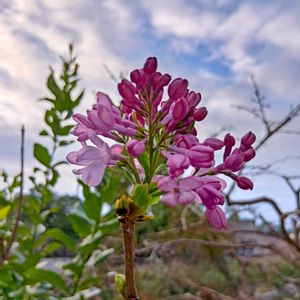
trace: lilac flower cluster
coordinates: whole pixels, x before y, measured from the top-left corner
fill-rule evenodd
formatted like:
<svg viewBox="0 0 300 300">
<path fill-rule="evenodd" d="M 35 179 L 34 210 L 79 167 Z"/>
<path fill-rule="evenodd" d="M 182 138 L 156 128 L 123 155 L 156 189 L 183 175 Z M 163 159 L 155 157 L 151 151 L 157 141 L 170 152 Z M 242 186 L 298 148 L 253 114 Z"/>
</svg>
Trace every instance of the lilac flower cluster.
<svg viewBox="0 0 300 300">
<path fill-rule="evenodd" d="M 83 167 L 73 172 L 82 175 L 82 181 L 91 186 L 96 186 L 101 182 L 106 167 L 116 165 L 132 173 L 136 184 L 156 182 L 159 190 L 163 193 L 162 200 L 167 206 L 174 206 L 178 204 L 202 203 L 206 208 L 206 217 L 213 227 L 220 229 L 226 226 L 225 216 L 219 205 L 224 205 L 224 197 L 222 193 L 227 183 L 216 175 L 225 175 L 234 180 L 241 189 L 253 189 L 253 184 L 249 178 L 235 174 L 250 160 L 256 155 L 252 146 L 255 141 L 255 135 L 251 132 L 245 133 L 238 146 L 233 136 L 228 133 L 223 139 L 213 138 L 208 138 L 201 142 L 197 138 L 196 122 L 202 121 L 207 116 L 207 108 L 198 106 L 201 102 L 201 94 L 188 90 L 188 83 L 187 79 L 177 78 L 171 81 L 171 76 L 157 71 L 157 58 L 151 57 L 146 60 L 143 68 L 132 71 L 130 75 L 130 80 L 124 79 L 118 85 L 119 92 L 122 97 L 120 107 L 114 106 L 109 97 L 101 92 L 97 93 L 97 102 L 86 115 L 76 114 L 73 117 L 77 124 L 72 132 L 82 144 L 82 148 L 78 151 L 69 153 L 67 157 L 68 161 Z M 98 135 L 112 139 L 118 143 L 110 147 L 98 137 Z M 223 161 L 218 164 L 215 160 L 215 152 L 223 150 Z M 146 165 L 141 163 L 141 157 L 147 160 Z M 91 141 L 94 145 L 88 145 L 87 141 Z M 168 96 L 164 98 L 165 88 Z"/>
</svg>

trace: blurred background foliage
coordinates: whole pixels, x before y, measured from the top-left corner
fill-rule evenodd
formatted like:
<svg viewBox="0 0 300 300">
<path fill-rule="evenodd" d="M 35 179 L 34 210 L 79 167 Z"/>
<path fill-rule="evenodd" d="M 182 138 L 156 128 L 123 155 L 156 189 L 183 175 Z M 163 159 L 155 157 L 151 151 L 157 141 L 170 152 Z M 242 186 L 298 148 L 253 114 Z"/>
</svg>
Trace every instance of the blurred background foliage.
<svg viewBox="0 0 300 300">
<path fill-rule="evenodd" d="M 57 159 L 57 150 L 65 147 L 74 141 L 69 138 L 72 127 L 71 116 L 82 100 L 85 90 L 81 88 L 78 74 L 79 68 L 74 52 L 74 47 L 70 44 L 68 56 L 62 58 L 62 69 L 59 74 L 51 68 L 47 81 L 47 88 L 51 96 L 39 99 L 48 103 L 40 133 L 40 142 L 34 145 L 33 154 L 36 160 L 36 165 L 29 177 L 32 184 L 30 191 L 20 195 L 21 175 L 12 176 L 1 170 L 0 209 L 0 299 L 121 299 L 115 291 L 114 274 L 123 272 L 122 243 L 120 236 L 119 225 L 114 213 L 113 204 L 117 198 L 128 191 L 130 184 L 119 171 L 112 168 L 107 171 L 103 181 L 98 188 L 90 188 L 78 180 L 78 196 L 62 195 L 55 189 L 60 175 L 60 167 L 67 162 Z M 137 245 L 136 257 L 138 284 L 143 300 L 150 299 L 300 299 L 300 269 L 294 261 L 272 248 L 271 244 L 261 243 L 258 237 L 272 236 L 276 244 L 280 239 L 281 247 L 291 248 L 280 236 L 280 228 L 273 227 L 273 231 L 265 224 L 257 228 L 251 220 L 242 234 L 252 234 L 246 241 L 238 237 L 236 228 L 244 227 L 245 221 L 239 219 L 239 210 L 229 207 L 230 225 L 226 232 L 217 232 L 206 224 L 200 207 L 193 205 L 183 207 L 169 208 L 159 202 L 153 209 L 154 220 L 138 224 L 136 241 Z M 290 249 L 291 253 L 295 254 L 295 249 Z"/>
</svg>

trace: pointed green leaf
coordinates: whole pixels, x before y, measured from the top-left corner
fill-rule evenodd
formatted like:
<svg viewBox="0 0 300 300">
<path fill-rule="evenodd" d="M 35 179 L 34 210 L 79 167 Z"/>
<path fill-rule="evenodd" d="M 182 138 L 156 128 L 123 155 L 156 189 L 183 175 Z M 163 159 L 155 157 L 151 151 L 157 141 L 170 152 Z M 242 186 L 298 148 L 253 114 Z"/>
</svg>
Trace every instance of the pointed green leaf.
<svg viewBox="0 0 300 300">
<path fill-rule="evenodd" d="M 34 143 L 34 155 L 37 160 L 42 164 L 47 167 L 50 167 L 51 157 L 48 151 L 45 147 L 40 144 L 36 143 L 35 145 Z"/>
<path fill-rule="evenodd" d="M 72 214 L 68 216 L 68 219 L 70 222 L 74 231 L 81 237 L 85 237 L 89 235 L 91 231 L 91 225 L 87 219 L 79 215 L 75 214 Z"/>
<path fill-rule="evenodd" d="M 30 282 L 37 283 L 42 282 L 44 281 L 49 283 L 54 287 L 55 287 L 65 291 L 66 287 L 64 280 L 56 273 L 48 270 L 32 268 L 28 269 L 25 273 L 25 275 Z"/>
</svg>

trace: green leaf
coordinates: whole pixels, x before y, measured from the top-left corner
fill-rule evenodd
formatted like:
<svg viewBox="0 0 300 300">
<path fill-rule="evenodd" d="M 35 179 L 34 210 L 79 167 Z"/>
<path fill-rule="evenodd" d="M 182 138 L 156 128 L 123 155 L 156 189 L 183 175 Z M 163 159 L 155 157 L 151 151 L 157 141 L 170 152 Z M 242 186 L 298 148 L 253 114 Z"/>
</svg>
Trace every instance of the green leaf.
<svg viewBox="0 0 300 300">
<path fill-rule="evenodd" d="M 43 131 L 40 131 L 39 135 L 44 136 L 48 136 L 49 135 L 47 131 L 45 130 L 41 130 Z"/>
<path fill-rule="evenodd" d="M 85 212 L 88 217 L 96 221 L 97 221 L 100 215 L 100 211 L 102 206 L 102 203 L 100 199 L 95 195 L 91 194 L 87 199 L 86 197 L 83 204 L 84 210 Z"/>
<path fill-rule="evenodd" d="M 90 234 L 91 230 L 91 225 L 87 219 L 77 214 L 72 214 L 68 216 L 68 219 L 70 222 L 74 231 L 81 237 L 85 237 Z"/>
<path fill-rule="evenodd" d="M 116 274 L 115 277 L 115 283 L 117 292 L 118 292 L 122 295 L 124 295 L 125 292 L 126 278 L 124 274 Z"/>
<path fill-rule="evenodd" d="M 44 119 L 45 119 L 46 124 L 50 127 L 51 127 L 52 131 L 55 137 L 58 133 L 60 129 L 60 121 L 57 115 L 57 112 L 55 108 L 46 111 Z"/>
<path fill-rule="evenodd" d="M 60 242 L 66 246 L 70 251 L 75 252 L 76 247 L 74 241 L 73 243 L 73 239 L 62 231 L 61 229 L 57 228 L 51 228 L 44 232 L 38 242 L 37 246 L 43 244 L 46 240 L 48 238 L 52 238 L 52 239 Z"/>
<path fill-rule="evenodd" d="M 102 230 L 103 235 L 108 234 L 110 234 L 113 229 L 119 226 L 119 221 L 115 218 L 113 219 L 105 222 L 101 222 L 98 226 L 98 228 Z"/>
<path fill-rule="evenodd" d="M 90 255 L 94 250 L 98 248 L 99 242 L 103 237 L 102 233 L 103 232 L 99 231 L 94 234 L 91 234 L 86 237 L 79 245 L 81 253 L 85 255 L 86 256 Z"/>
<path fill-rule="evenodd" d="M 68 162 L 66 161 L 60 161 L 56 162 L 56 163 L 52 165 L 52 168 L 54 168 L 60 165 L 68 164 Z"/>
<path fill-rule="evenodd" d="M 71 125 L 67 125 L 67 126 L 60 128 L 58 132 L 59 135 L 64 136 L 68 135 L 73 127 L 75 126 Z"/>
<path fill-rule="evenodd" d="M 144 169 L 145 173 L 145 177 L 148 178 L 150 173 L 150 170 L 149 157 L 147 152 L 145 152 L 137 158 L 140 163 Z"/>
<path fill-rule="evenodd" d="M 47 80 L 47 85 L 48 89 L 52 92 L 53 95 L 57 97 L 58 95 L 59 97 L 60 92 L 61 92 L 59 87 L 58 86 L 54 77 L 54 73 L 52 69 L 51 72 Z"/>
<path fill-rule="evenodd" d="M 81 262 L 79 257 L 77 255 L 72 261 L 68 263 L 63 265 L 63 269 L 69 270 L 74 274 L 78 276 L 82 271 L 83 266 Z"/>
<path fill-rule="evenodd" d="M 0 209 L 0 220 L 2 220 L 6 219 L 7 216 L 10 211 L 11 207 L 10 205 L 7 205 L 1 208 Z"/>
<path fill-rule="evenodd" d="M 43 253 L 46 254 L 50 254 L 59 249 L 62 245 L 62 243 L 60 242 L 50 242 L 50 244 L 49 242 L 43 250 Z"/>
<path fill-rule="evenodd" d="M 51 179 L 48 180 L 48 183 L 52 186 L 54 186 L 56 184 L 59 177 L 59 175 L 58 171 L 57 171 L 54 169 L 52 169 L 52 175 Z"/>
<path fill-rule="evenodd" d="M 32 282 L 34 283 L 38 283 L 42 281 L 48 282 L 54 287 L 58 288 L 62 290 L 66 290 L 66 286 L 64 280 L 56 273 L 48 270 L 32 268 L 25 272 L 25 276 Z"/>
<path fill-rule="evenodd" d="M 68 140 L 63 140 L 59 142 L 59 146 L 66 146 L 71 144 L 75 142 L 72 140 L 66 141 Z"/>
<path fill-rule="evenodd" d="M 98 249 L 94 251 L 87 262 L 86 266 L 88 266 L 92 267 L 97 266 L 107 259 L 114 251 L 114 249 L 112 248 L 108 249 L 107 249 L 103 251 L 102 251 Z"/>
<path fill-rule="evenodd" d="M 137 206 L 143 209 L 147 209 L 148 206 L 151 201 L 151 196 L 149 195 L 148 188 L 148 184 L 137 184 L 134 188 L 132 194 L 132 196 Z"/>
<path fill-rule="evenodd" d="M 34 157 L 42 164 L 47 167 L 50 167 L 51 157 L 47 149 L 43 146 L 41 144 L 35 143 L 34 146 Z"/>
</svg>

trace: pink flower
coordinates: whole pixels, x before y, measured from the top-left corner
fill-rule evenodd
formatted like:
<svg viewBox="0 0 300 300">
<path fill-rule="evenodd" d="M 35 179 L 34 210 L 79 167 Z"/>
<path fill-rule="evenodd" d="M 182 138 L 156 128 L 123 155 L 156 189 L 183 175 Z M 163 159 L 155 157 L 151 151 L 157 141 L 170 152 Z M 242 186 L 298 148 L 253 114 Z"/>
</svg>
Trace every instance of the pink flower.
<svg viewBox="0 0 300 300">
<path fill-rule="evenodd" d="M 185 148 L 186 149 L 190 149 L 191 147 L 196 145 L 200 143 L 199 142 L 196 136 L 192 134 L 176 134 L 174 140 L 177 147 Z"/>
<path fill-rule="evenodd" d="M 214 206 L 219 205 L 223 205 L 224 203 L 224 196 L 221 192 L 226 186 L 226 182 L 216 177 L 203 177 L 205 178 L 201 178 L 202 182 L 200 186 L 198 187 L 196 191 L 200 198 L 202 202 L 207 208 L 212 209 Z"/>
<path fill-rule="evenodd" d="M 118 85 L 118 89 L 121 96 L 126 99 L 134 99 L 134 101 L 136 96 L 137 90 L 131 82 L 125 79 L 123 79 Z"/>
<path fill-rule="evenodd" d="M 86 141 L 88 138 L 90 133 L 91 133 L 96 130 L 95 126 L 92 124 L 86 116 L 79 114 L 74 114 L 72 117 L 77 123 L 74 128 L 71 132 L 74 135 L 78 137 L 78 141 L 81 142 Z"/>
<path fill-rule="evenodd" d="M 233 136 L 232 137 L 229 133 L 227 134 L 226 134 L 224 138 L 224 142 L 225 148 L 224 155 L 223 159 L 225 160 L 230 154 L 234 145 L 235 145 L 235 140 Z"/>
<path fill-rule="evenodd" d="M 114 128 L 115 124 L 115 121 L 111 102 L 107 95 L 103 94 L 105 93 L 98 92 L 97 95 L 97 104 L 95 104 L 93 108 L 88 114 L 88 118 L 94 125 L 98 130 L 103 131 L 108 131 Z"/>
<path fill-rule="evenodd" d="M 237 183 L 238 187 L 242 188 L 240 189 L 248 190 L 248 189 L 252 190 L 253 188 L 253 183 L 249 178 L 242 176 L 237 176 L 237 178 L 235 179 Z"/>
<path fill-rule="evenodd" d="M 220 150 L 224 145 L 223 141 L 222 141 L 217 138 L 208 138 L 202 143 L 205 145 L 209 146 L 215 150 Z"/>
<path fill-rule="evenodd" d="M 93 133 L 89 137 L 96 147 L 84 144 L 82 148 L 78 151 L 71 152 L 67 155 L 67 159 L 70 163 L 78 165 L 84 168 L 72 171 L 78 175 L 82 175 L 83 182 L 90 186 L 95 186 L 99 185 L 103 178 L 104 172 L 108 165 L 114 165 L 116 160 L 121 158 L 122 148 L 120 145 L 114 145 L 110 147 Z"/>
<path fill-rule="evenodd" d="M 139 140 L 132 139 L 128 142 L 127 142 L 126 146 L 128 153 L 132 155 L 133 157 L 137 157 L 139 156 L 144 152 L 145 148 L 145 140 L 137 141 Z"/>
<path fill-rule="evenodd" d="M 176 121 L 180 121 L 184 119 L 186 117 L 190 110 L 190 107 L 186 99 L 182 97 L 175 102 L 175 103 L 172 110 L 172 116 Z"/>
<path fill-rule="evenodd" d="M 213 165 L 214 161 L 214 151 L 211 147 L 199 144 L 194 146 L 189 149 L 186 149 L 174 146 L 170 146 L 169 149 L 175 152 L 182 154 L 186 156 L 190 159 L 191 165 L 196 168 L 209 168 Z"/>
<path fill-rule="evenodd" d="M 195 110 L 193 114 L 193 119 L 196 121 L 200 121 L 204 120 L 208 113 L 206 108 L 205 107 L 201 107 L 201 108 Z"/>
<path fill-rule="evenodd" d="M 202 94 L 198 93 L 192 91 L 188 93 L 187 100 L 190 106 L 190 107 L 194 108 L 200 103 L 201 99 L 201 95 Z"/>
<path fill-rule="evenodd" d="M 256 136 L 250 131 L 242 137 L 241 142 L 241 146 L 245 147 L 247 149 L 255 142 L 256 138 Z"/>
<path fill-rule="evenodd" d="M 189 158 L 181 154 L 173 154 L 173 155 L 166 151 L 163 151 L 163 155 L 167 158 L 167 165 L 169 168 L 169 173 L 171 177 L 177 177 L 183 174 L 185 169 L 189 168 L 190 162 Z"/>
<path fill-rule="evenodd" d="M 144 65 L 144 68 L 143 68 L 145 72 L 151 74 L 155 72 L 157 68 L 157 61 L 156 57 L 148 57 Z"/>
<path fill-rule="evenodd" d="M 186 79 L 178 78 L 172 81 L 168 88 L 168 94 L 171 99 L 175 100 L 182 96 L 183 96 L 187 89 L 188 83 L 188 82 Z"/>
<path fill-rule="evenodd" d="M 206 218 L 211 225 L 215 228 L 217 229 L 221 229 L 226 228 L 227 224 L 227 223 L 224 212 L 222 210 L 219 206 L 216 206 L 211 209 L 207 209 L 205 213 Z"/>
<path fill-rule="evenodd" d="M 199 178 L 195 177 L 189 177 L 182 179 L 179 181 L 171 177 L 167 176 L 159 176 L 158 181 L 158 188 L 163 191 L 168 193 L 162 197 L 162 201 L 167 205 L 172 207 L 178 204 L 182 204 L 183 205 L 195 202 L 200 204 L 200 199 L 197 193 L 193 191 L 199 184 Z"/>
<path fill-rule="evenodd" d="M 107 136 L 108 133 L 110 138 L 111 136 L 110 131 L 114 130 L 123 135 L 134 136 L 136 132 L 136 124 L 128 120 L 123 119 L 120 115 L 119 110 L 115 107 L 113 107 L 111 102 L 107 95 L 98 91 L 97 96 L 97 102 L 94 106 L 92 110 L 88 112 L 88 120 L 92 123 L 94 128 L 96 128 L 97 133 Z"/>
<path fill-rule="evenodd" d="M 256 154 L 254 148 L 250 147 L 248 149 L 243 152 L 244 156 L 244 158 L 246 162 L 249 161 L 253 158 L 254 158 Z"/>
</svg>

